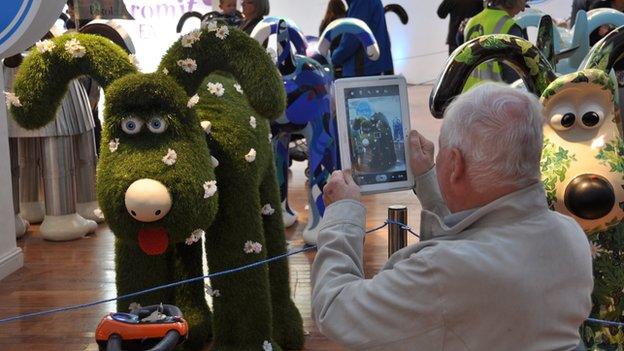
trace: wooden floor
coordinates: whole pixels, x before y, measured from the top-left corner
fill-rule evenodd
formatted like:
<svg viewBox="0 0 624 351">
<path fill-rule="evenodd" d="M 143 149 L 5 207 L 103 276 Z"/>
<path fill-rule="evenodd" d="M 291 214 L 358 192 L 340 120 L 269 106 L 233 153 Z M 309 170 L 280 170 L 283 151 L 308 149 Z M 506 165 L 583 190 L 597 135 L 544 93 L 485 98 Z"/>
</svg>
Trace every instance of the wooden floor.
<svg viewBox="0 0 624 351">
<path fill-rule="evenodd" d="M 116 293 L 113 235 L 106 225 L 101 225 L 94 235 L 76 241 L 61 243 L 46 242 L 38 235 L 36 226 L 18 243 L 24 253 L 25 263 L 23 268 L 0 282 L 0 318 L 114 297 Z M 34 351 L 51 350 L 75 351 L 98 350 L 94 338 L 95 329 L 100 319 L 115 308 L 114 302 L 80 310 L 24 320 L 0 325 L 0 350 L 30 350 Z M 292 256 L 289 260 L 293 297 L 304 318 L 305 329 L 309 334 L 306 338 L 305 350 L 344 350 L 319 333 L 310 316 L 310 266 L 314 258 L 314 252 Z M 386 219 L 388 206 L 395 204 L 409 205 L 408 223 L 418 229 L 420 205 L 412 193 L 407 191 L 398 193 L 366 196 L 364 200 L 368 213 L 367 228 L 377 227 Z M 296 162 L 292 168 L 290 195 L 291 206 L 299 213 L 299 222 L 287 230 L 287 238 L 293 247 L 299 247 L 303 244 L 301 233 L 307 219 L 304 170 L 305 164 Z M 412 126 L 431 138 L 437 140 L 440 123 L 428 114 L 427 105 L 430 87 L 409 87 Z M 383 228 L 367 237 L 365 251 L 365 269 L 367 277 L 374 275 L 384 263 L 387 257 L 387 231 Z"/>
</svg>

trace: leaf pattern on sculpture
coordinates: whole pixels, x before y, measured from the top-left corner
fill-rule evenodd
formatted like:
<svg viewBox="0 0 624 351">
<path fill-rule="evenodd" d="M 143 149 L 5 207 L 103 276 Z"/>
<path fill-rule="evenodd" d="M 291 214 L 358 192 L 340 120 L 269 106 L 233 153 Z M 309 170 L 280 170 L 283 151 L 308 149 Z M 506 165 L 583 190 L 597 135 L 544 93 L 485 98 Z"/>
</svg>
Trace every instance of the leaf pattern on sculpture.
<svg viewBox="0 0 624 351">
<path fill-rule="evenodd" d="M 616 172 L 622 174 L 624 180 L 624 141 L 618 137 L 612 143 L 607 143 L 601 148 L 599 152 L 596 156 L 597 159 L 601 160 L 600 163 L 606 166 L 609 166 L 611 172 Z"/>
<path fill-rule="evenodd" d="M 542 153 L 541 166 L 542 179 L 547 197 L 547 201 L 551 209 L 554 209 L 557 200 L 556 197 L 556 187 L 558 183 L 565 180 L 567 170 L 570 168 L 572 161 L 576 161 L 575 155 L 570 153 L 568 150 L 556 145 L 548 139 L 544 139 L 544 145 Z"/>
</svg>

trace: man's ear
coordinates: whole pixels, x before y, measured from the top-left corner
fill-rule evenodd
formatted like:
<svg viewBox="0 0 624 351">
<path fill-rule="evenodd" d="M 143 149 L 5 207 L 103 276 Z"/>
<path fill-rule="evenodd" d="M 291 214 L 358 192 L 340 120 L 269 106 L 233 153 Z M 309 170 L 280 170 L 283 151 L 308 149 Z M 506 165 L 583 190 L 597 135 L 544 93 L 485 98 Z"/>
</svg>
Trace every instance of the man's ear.
<svg viewBox="0 0 624 351">
<path fill-rule="evenodd" d="M 451 183 L 457 183 L 462 181 L 465 177 L 465 160 L 463 155 L 460 149 L 456 148 L 452 148 L 449 153 L 450 163 L 450 172 L 451 174 L 450 179 Z"/>
</svg>

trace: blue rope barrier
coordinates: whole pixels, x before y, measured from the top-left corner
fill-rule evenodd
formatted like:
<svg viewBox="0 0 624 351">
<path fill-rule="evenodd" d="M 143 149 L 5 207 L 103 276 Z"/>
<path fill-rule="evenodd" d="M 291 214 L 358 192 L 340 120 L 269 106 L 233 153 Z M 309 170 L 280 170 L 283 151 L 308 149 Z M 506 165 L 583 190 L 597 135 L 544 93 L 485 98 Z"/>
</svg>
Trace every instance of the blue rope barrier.
<svg viewBox="0 0 624 351">
<path fill-rule="evenodd" d="M 316 249 L 318 245 L 310 245 L 299 249 L 290 251 L 281 255 L 276 256 L 232 269 L 192 278 L 164 285 L 154 287 L 140 291 L 110 298 L 87 303 L 68 306 L 4 318 L 0 320 L 0 324 L 3 324 L 18 320 L 34 317 L 42 316 L 86 308 L 110 302 L 127 299 L 160 290 L 174 287 L 225 275 L 236 273 L 286 258 L 297 254 Z M 366 231 L 366 234 L 372 233 L 385 227 L 390 224 L 398 225 L 420 239 L 418 234 L 413 231 L 411 227 L 403 223 L 387 219 L 382 225 Z M 590 323 L 599 324 L 607 326 L 624 327 L 624 323 L 592 318 L 587 318 L 585 322 Z"/>
<path fill-rule="evenodd" d="M 0 319 L 0 324 L 28 318 L 48 315 L 63 312 L 87 308 L 106 303 L 130 298 L 161 290 L 208 279 L 221 276 L 235 273 L 267 264 L 276 261 L 304 252 L 316 249 L 318 245 L 311 245 L 276 256 L 249 264 L 232 269 L 196 277 L 159 286 L 154 287 L 140 291 L 110 298 L 82 304 L 73 305 L 20 315 Z M 366 235 L 383 228 L 388 225 L 388 220 L 380 226 L 366 231 Z"/>
<path fill-rule="evenodd" d="M 624 327 L 624 323 L 620 322 L 611 321 L 598 319 L 592 318 L 588 318 L 587 317 L 586 322 L 590 323 L 599 324 L 607 326 Z"/>
</svg>

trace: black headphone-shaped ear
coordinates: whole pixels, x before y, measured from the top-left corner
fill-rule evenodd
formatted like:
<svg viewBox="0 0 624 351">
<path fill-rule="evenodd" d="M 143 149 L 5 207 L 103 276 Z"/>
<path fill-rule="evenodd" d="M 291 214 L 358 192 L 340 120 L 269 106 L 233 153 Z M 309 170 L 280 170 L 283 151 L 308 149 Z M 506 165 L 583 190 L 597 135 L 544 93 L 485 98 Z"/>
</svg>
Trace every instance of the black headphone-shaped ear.
<svg viewBox="0 0 624 351">
<path fill-rule="evenodd" d="M 135 54 L 136 52 L 131 37 L 119 23 L 113 20 L 101 20 L 97 19 L 90 22 L 78 30 L 81 33 L 98 35 L 107 38 L 122 48 L 129 54 Z"/>
<path fill-rule="evenodd" d="M 437 83 L 430 96 L 430 111 L 435 118 L 442 118 L 445 110 L 452 99 L 463 92 L 464 86 L 472 72 L 481 64 L 490 60 L 501 61 L 513 68 L 523 80 L 527 89 L 538 96 L 556 77 L 553 69 L 548 61 L 536 47 L 528 41 L 518 37 L 504 34 L 495 34 L 478 37 L 467 42 L 455 50 L 448 59 Z"/>
<path fill-rule="evenodd" d="M 180 33 L 181 32 L 186 21 L 190 18 L 198 18 L 201 22 L 203 19 L 203 17 L 199 12 L 193 11 L 185 13 L 184 13 L 179 20 L 179 21 L 176 27 L 176 33 Z"/>
<path fill-rule="evenodd" d="M 396 14 L 399 18 L 401 22 L 403 25 L 407 25 L 409 21 L 409 17 L 406 11 L 401 5 L 397 4 L 389 4 L 384 7 L 384 9 L 385 13 L 392 12 Z"/>
</svg>

